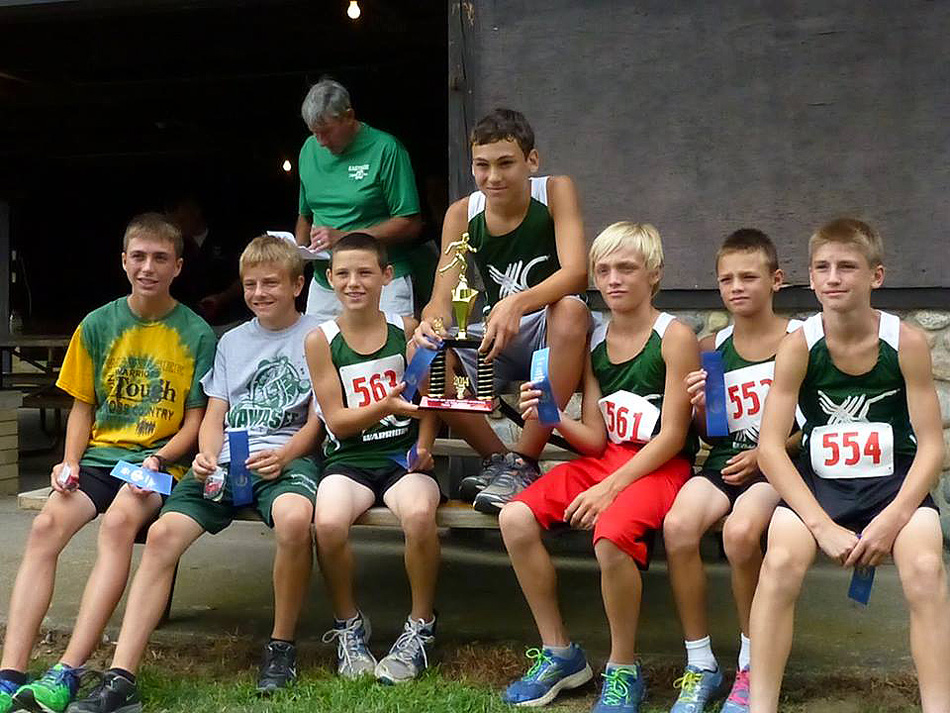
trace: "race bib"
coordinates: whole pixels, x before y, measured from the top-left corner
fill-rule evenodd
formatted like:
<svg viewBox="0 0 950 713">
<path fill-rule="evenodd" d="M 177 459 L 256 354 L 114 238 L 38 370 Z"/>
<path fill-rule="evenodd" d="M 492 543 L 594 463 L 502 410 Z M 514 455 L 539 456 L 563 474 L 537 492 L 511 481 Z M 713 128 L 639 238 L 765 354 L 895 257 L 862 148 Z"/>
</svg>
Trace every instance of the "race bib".
<svg viewBox="0 0 950 713">
<path fill-rule="evenodd" d="M 741 431 L 754 432 L 757 438 L 766 397 L 774 378 L 774 361 L 746 367 L 724 373 L 727 399 L 727 417 L 730 434 Z"/>
<path fill-rule="evenodd" d="M 602 398 L 598 403 L 605 422 L 610 440 L 615 443 L 631 442 L 644 443 L 650 441 L 660 416 L 660 410 L 642 396 L 622 390 Z"/>
<path fill-rule="evenodd" d="M 809 449 L 812 468 L 819 477 L 830 479 L 872 478 L 893 475 L 894 469 L 893 431 L 890 424 L 880 423 L 852 422 L 835 424 L 814 428 L 809 437 Z"/>
<path fill-rule="evenodd" d="M 341 367 L 339 371 L 348 408 L 357 408 L 364 407 L 381 400 L 402 381 L 404 372 L 404 358 L 397 354 L 379 359 Z"/>
</svg>

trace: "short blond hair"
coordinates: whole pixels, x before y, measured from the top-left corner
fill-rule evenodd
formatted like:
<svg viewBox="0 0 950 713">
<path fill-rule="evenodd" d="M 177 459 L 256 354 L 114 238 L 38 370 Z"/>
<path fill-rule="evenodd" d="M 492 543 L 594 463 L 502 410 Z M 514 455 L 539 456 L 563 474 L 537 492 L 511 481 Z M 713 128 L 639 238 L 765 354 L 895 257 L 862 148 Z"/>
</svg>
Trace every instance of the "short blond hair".
<svg viewBox="0 0 950 713">
<path fill-rule="evenodd" d="M 809 260 L 813 259 L 815 251 L 821 246 L 831 243 L 847 245 L 855 247 L 863 254 L 871 268 L 875 268 L 883 264 L 884 252 L 883 239 L 868 223 L 852 218 L 838 218 L 826 224 L 817 230 L 811 237 L 809 241 Z"/>
<path fill-rule="evenodd" d="M 123 237 L 123 251 L 127 252 L 131 239 L 151 239 L 168 243 L 172 246 L 176 259 L 181 258 L 183 253 L 183 238 L 180 230 L 167 216 L 154 212 L 148 212 L 134 216 L 128 224 Z"/>
<path fill-rule="evenodd" d="M 645 268 L 649 271 L 662 269 L 664 262 L 663 248 L 659 231 L 652 224 L 621 221 L 608 226 L 594 239 L 589 252 L 589 265 L 592 273 L 597 262 L 620 248 L 627 247 L 639 252 L 643 258 Z M 659 289 L 659 282 L 652 287 L 654 295 Z"/>
<path fill-rule="evenodd" d="M 275 264 L 285 269 L 293 281 L 303 275 L 304 264 L 295 246 L 285 239 L 270 235 L 262 235 L 255 238 L 249 243 L 240 256 L 239 269 L 242 279 L 247 269 L 266 264 Z"/>
</svg>

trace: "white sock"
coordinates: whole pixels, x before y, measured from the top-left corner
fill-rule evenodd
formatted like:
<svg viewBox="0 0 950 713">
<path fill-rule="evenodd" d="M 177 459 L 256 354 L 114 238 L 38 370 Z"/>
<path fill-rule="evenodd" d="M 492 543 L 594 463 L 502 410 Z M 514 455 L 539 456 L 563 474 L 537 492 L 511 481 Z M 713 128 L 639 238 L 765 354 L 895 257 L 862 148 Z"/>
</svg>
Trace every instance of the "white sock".
<svg viewBox="0 0 950 713">
<path fill-rule="evenodd" d="M 738 659 L 738 666 L 740 671 L 750 666 L 750 639 L 740 632 L 740 649 Z"/>
<path fill-rule="evenodd" d="M 544 647 L 550 651 L 556 656 L 560 658 L 566 657 L 570 652 L 572 647 L 570 643 L 566 646 L 548 646 Z"/>
<path fill-rule="evenodd" d="M 701 639 L 692 641 L 686 640 L 685 644 L 688 659 L 687 664 L 707 671 L 714 671 L 718 669 L 718 664 L 711 647 L 711 638 L 708 636 Z"/>
</svg>

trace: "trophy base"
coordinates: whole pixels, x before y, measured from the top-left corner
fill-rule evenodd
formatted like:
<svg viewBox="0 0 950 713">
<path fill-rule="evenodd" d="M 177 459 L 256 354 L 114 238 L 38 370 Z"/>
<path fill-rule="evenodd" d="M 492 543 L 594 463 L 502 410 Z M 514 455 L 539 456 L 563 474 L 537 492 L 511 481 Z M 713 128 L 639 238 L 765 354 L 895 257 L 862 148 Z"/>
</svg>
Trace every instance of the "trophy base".
<svg viewBox="0 0 950 713">
<path fill-rule="evenodd" d="M 467 399 L 435 398 L 427 396 L 423 396 L 420 401 L 419 408 L 425 410 L 447 410 L 464 413 L 481 413 L 486 414 L 491 413 L 494 409 L 494 399 L 483 400 L 481 399 Z"/>
</svg>

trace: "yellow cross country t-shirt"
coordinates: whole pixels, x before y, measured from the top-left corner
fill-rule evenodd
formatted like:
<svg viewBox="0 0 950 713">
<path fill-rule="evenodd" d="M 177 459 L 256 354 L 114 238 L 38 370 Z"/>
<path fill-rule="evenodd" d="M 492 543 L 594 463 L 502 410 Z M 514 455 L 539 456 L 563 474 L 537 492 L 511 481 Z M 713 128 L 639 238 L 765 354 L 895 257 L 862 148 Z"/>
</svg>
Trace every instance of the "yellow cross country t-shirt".
<svg viewBox="0 0 950 713">
<path fill-rule="evenodd" d="M 57 383 L 68 394 L 95 407 L 95 417 L 89 444 L 81 460 L 81 465 L 111 467 L 120 460 L 139 463 L 166 443 L 181 427 L 186 409 L 204 407 L 206 399 L 199 382 L 213 363 L 216 338 L 207 323 L 180 302 L 162 319 L 147 322 L 133 314 L 124 296 L 95 310 L 85 317 L 72 337 Z M 186 468 L 169 468 L 177 478 Z"/>
</svg>

